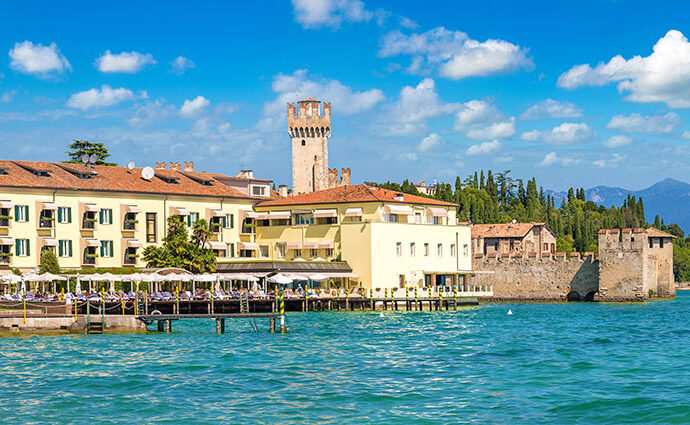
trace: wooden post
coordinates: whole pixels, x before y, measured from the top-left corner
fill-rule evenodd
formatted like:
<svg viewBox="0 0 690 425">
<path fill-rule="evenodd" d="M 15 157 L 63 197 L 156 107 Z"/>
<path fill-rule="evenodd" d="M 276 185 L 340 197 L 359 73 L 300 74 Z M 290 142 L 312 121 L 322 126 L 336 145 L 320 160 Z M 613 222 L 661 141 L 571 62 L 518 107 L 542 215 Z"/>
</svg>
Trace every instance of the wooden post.
<svg viewBox="0 0 690 425">
<path fill-rule="evenodd" d="M 163 321 L 159 320 L 157 322 L 157 328 L 158 332 L 163 332 L 165 329 L 165 323 Z"/>
<path fill-rule="evenodd" d="M 172 320 L 166 320 L 166 333 L 171 333 L 172 331 Z"/>
<path fill-rule="evenodd" d="M 269 329 L 270 333 L 275 333 L 276 328 L 275 325 L 275 317 L 270 317 L 269 322 Z"/>
<path fill-rule="evenodd" d="M 220 319 L 217 319 L 215 320 L 216 324 L 216 332 L 217 334 L 221 334 L 221 330 Z"/>
<path fill-rule="evenodd" d="M 223 318 L 220 319 L 221 330 L 221 334 L 224 334 L 225 332 L 225 319 Z"/>
</svg>

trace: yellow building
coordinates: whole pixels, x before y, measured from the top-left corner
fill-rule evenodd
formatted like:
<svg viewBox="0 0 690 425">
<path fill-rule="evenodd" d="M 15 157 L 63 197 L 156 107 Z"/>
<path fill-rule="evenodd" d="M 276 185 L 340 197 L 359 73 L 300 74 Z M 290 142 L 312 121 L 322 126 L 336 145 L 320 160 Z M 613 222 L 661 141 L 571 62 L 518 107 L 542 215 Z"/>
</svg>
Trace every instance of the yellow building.
<svg viewBox="0 0 690 425">
<path fill-rule="evenodd" d="M 250 215 L 255 227 L 255 238 L 262 257 L 275 261 L 346 261 L 358 276 L 358 281 L 366 288 L 396 288 L 408 286 L 428 286 L 462 284 L 459 279 L 471 272 L 471 234 L 469 225 L 457 224 L 455 204 L 364 185 L 355 185 L 335 188 L 279 199 L 261 202 L 255 206 L 255 213 Z"/>
<path fill-rule="evenodd" d="M 142 177 L 142 169 L 112 166 L 87 166 L 80 164 L 42 162 L 0 161 L 0 267 L 14 267 L 26 272 L 38 267 L 41 249 L 54 249 L 62 268 L 145 266 L 139 256 L 145 246 L 161 243 L 167 230 L 166 221 L 170 215 L 181 215 L 190 226 L 199 218 L 206 218 L 215 234 L 209 244 L 219 258 L 233 258 L 257 255 L 250 228 L 242 225 L 246 215 L 251 213 L 253 204 L 271 197 L 270 181 L 257 179 L 247 174 L 231 177 L 213 173 L 196 172 L 191 169 L 167 169 L 160 163 L 149 179 Z"/>
</svg>

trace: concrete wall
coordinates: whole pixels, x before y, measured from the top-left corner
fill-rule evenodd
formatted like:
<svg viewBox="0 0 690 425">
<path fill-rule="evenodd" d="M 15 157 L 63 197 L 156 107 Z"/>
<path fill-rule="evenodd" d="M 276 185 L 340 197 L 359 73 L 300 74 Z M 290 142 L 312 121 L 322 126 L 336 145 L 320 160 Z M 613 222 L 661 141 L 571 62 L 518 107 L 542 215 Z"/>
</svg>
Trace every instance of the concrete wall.
<svg viewBox="0 0 690 425">
<path fill-rule="evenodd" d="M 61 331 L 73 333 L 84 333 L 87 325 L 87 317 L 81 315 L 76 322 L 72 316 L 59 317 L 27 317 L 26 322 L 24 322 L 22 317 L 0 317 L 0 331 L 6 331 L 14 330 L 23 331 Z M 132 316 L 116 316 L 105 316 L 104 327 L 106 331 L 146 331 L 146 325 L 141 321 Z M 93 320 L 101 321 L 101 317 L 92 316 Z"/>
<path fill-rule="evenodd" d="M 598 274 L 599 262 L 589 256 L 582 260 L 578 255 L 568 259 L 562 255 L 550 257 L 494 256 L 484 256 L 478 253 L 473 260 L 473 270 L 481 272 L 472 276 L 470 285 L 493 285 L 494 300 L 532 300 L 565 301 L 569 298 L 583 300 L 588 297 L 592 297 L 598 286 Z"/>
</svg>

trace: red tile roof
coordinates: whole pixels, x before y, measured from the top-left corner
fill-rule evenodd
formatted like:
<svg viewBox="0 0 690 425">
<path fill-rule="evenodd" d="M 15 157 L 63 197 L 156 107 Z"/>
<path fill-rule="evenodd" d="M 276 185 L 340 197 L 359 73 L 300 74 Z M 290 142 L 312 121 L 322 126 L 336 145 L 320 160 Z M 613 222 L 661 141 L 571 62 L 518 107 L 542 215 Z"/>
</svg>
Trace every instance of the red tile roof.
<svg viewBox="0 0 690 425">
<path fill-rule="evenodd" d="M 446 202 L 419 196 L 407 194 L 402 194 L 402 200 L 395 199 L 400 193 L 395 191 L 364 185 L 353 185 L 351 186 L 345 186 L 268 201 L 261 202 L 255 206 L 260 207 L 299 205 L 321 204 L 344 203 L 383 202 L 388 203 L 411 204 L 430 205 L 450 207 L 456 207 L 456 204 Z"/>
<path fill-rule="evenodd" d="M 677 237 L 673 235 L 662 231 L 652 227 L 649 228 L 645 229 L 645 231 L 648 235 L 650 237 L 673 238 Z"/>
<path fill-rule="evenodd" d="M 527 235 L 532 230 L 534 226 L 544 226 L 544 223 L 502 223 L 498 224 L 478 224 L 472 226 L 472 238 L 521 238 Z"/>
<path fill-rule="evenodd" d="M 175 195 L 237 198 L 251 200 L 266 199 L 249 196 L 217 180 L 226 176 L 214 173 L 164 170 L 156 169 L 155 176 L 149 182 L 141 177 L 141 168 L 136 168 L 130 171 L 127 167 L 113 166 L 95 166 L 88 168 L 81 164 L 0 160 L 0 169 L 5 170 L 0 176 L 0 187 L 40 188 L 45 189 L 102 191 L 113 192 L 128 192 Z M 30 172 L 33 170 L 47 171 L 48 176 L 42 177 Z M 175 179 L 176 183 L 169 183 L 157 176 Z M 73 173 L 90 175 L 90 178 L 81 178 Z M 210 181 L 211 185 L 202 184 L 203 180 Z"/>
</svg>

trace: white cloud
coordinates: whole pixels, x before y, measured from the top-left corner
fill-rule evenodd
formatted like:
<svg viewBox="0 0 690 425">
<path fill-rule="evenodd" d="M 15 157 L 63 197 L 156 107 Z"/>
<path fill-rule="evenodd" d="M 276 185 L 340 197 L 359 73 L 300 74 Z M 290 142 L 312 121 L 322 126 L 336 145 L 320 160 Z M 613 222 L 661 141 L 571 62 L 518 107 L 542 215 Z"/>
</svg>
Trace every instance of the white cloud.
<svg viewBox="0 0 690 425">
<path fill-rule="evenodd" d="M 588 141 L 594 135 L 592 130 L 586 123 L 564 123 L 549 130 L 535 130 L 523 133 L 520 139 L 531 141 L 539 141 L 550 144 L 559 145 L 565 145 Z"/>
<path fill-rule="evenodd" d="M 195 68 L 195 63 L 188 58 L 181 56 L 176 57 L 171 63 L 172 71 L 176 74 L 181 75 L 185 73 L 187 69 Z"/>
<path fill-rule="evenodd" d="M 427 136 L 428 137 L 423 138 L 418 147 L 418 150 L 422 151 L 426 151 L 430 150 L 435 147 L 440 143 L 440 138 L 438 134 L 434 133 L 431 134 Z"/>
<path fill-rule="evenodd" d="M 358 0 L 292 0 L 293 10 L 296 21 L 301 24 L 304 28 L 313 28 L 326 27 L 337 28 L 343 21 L 350 22 L 358 22 L 369 21 L 374 17 L 374 13 L 366 9 L 363 2 Z"/>
<path fill-rule="evenodd" d="M 463 104 L 455 116 L 454 130 L 464 132 L 465 136 L 474 140 L 486 140 L 511 137 L 515 134 L 515 118 L 506 116 L 493 105 L 486 101 L 478 100 L 473 100 Z"/>
<path fill-rule="evenodd" d="M 690 131 L 687 130 L 683 132 L 681 136 L 684 139 L 690 139 Z"/>
<path fill-rule="evenodd" d="M 483 76 L 499 73 L 511 72 L 520 69 L 531 69 L 533 65 L 531 59 L 527 57 L 528 50 L 517 45 L 501 40 L 490 39 L 482 42 L 469 38 L 466 33 L 459 31 L 452 31 L 442 27 L 438 27 L 423 33 L 415 33 L 408 36 L 396 29 L 383 37 L 378 56 L 387 57 L 399 55 L 410 55 L 412 62 L 407 71 L 418 73 L 424 73 L 431 69 L 438 68 L 439 75 L 455 80 L 473 76 Z"/>
<path fill-rule="evenodd" d="M 94 108 L 108 107 L 116 104 L 134 99 L 135 95 L 131 90 L 123 88 L 116 88 L 114 89 L 107 85 L 102 85 L 100 89 L 94 88 L 71 95 L 67 102 L 67 106 L 75 109 L 86 110 Z"/>
<path fill-rule="evenodd" d="M 405 17 L 400 17 L 399 20 L 399 25 L 404 28 L 412 30 L 417 30 L 415 29 L 419 28 L 419 24 L 413 20 L 409 18 Z"/>
<path fill-rule="evenodd" d="M 603 144 L 604 146 L 612 148 L 616 148 L 626 146 L 632 144 L 632 138 L 624 135 L 615 135 L 604 141 Z"/>
<path fill-rule="evenodd" d="M 44 46 L 39 43 L 34 45 L 31 41 L 26 40 L 20 43 L 16 43 L 13 48 L 9 50 L 9 56 L 11 60 L 10 67 L 15 70 L 24 73 L 46 76 L 53 72 L 58 73 L 62 73 L 66 71 L 71 71 L 71 66 L 67 59 L 61 54 L 56 44 L 52 43 L 48 46 Z"/>
<path fill-rule="evenodd" d="M 186 118 L 192 118 L 196 116 L 209 105 L 211 101 L 200 95 L 195 98 L 191 100 L 185 100 L 180 110 L 181 115 Z"/>
<path fill-rule="evenodd" d="M 99 71 L 105 73 L 137 73 L 146 65 L 151 64 L 155 64 L 156 62 L 151 54 L 142 54 L 135 51 L 129 52 L 123 52 L 118 54 L 114 54 L 108 49 L 103 55 L 96 59 L 95 65 Z"/>
<path fill-rule="evenodd" d="M 135 109 L 134 114 L 127 122 L 133 127 L 141 127 L 146 126 L 173 116 L 175 113 L 175 108 L 171 105 L 166 105 L 163 99 L 158 99 L 152 102 L 147 102 L 142 105 L 137 105 Z"/>
<path fill-rule="evenodd" d="M 574 104 L 569 102 L 561 102 L 551 99 L 546 99 L 546 100 L 536 103 L 525 111 L 520 117 L 521 120 L 534 120 L 544 118 L 577 118 L 582 116 L 582 110 Z"/>
<path fill-rule="evenodd" d="M 466 155 L 470 156 L 477 155 L 483 155 L 496 152 L 501 149 L 501 144 L 498 140 L 494 140 L 490 142 L 482 142 L 482 143 L 470 146 L 466 151 Z"/>
<path fill-rule="evenodd" d="M 7 103 L 11 102 L 16 94 L 16 90 L 10 90 L 10 91 L 3 93 L 0 97 L 0 103 Z"/>
<path fill-rule="evenodd" d="M 559 157 L 555 152 L 551 152 L 546 154 L 544 158 L 541 162 L 536 165 L 539 166 L 549 166 L 553 165 L 568 166 L 576 165 L 582 162 L 580 159 L 575 159 L 564 157 Z"/>
<path fill-rule="evenodd" d="M 615 115 L 607 125 L 606 128 L 616 129 L 627 132 L 654 133 L 668 133 L 672 131 L 684 121 L 674 112 L 670 112 L 664 115 L 645 116 L 635 113 L 628 115 Z"/>
<path fill-rule="evenodd" d="M 264 104 L 262 117 L 256 127 L 261 131 L 275 131 L 284 129 L 287 119 L 286 104 L 308 97 L 313 97 L 320 100 L 333 103 L 333 112 L 342 116 L 353 115 L 369 111 L 386 98 L 380 89 L 372 89 L 364 91 L 356 91 L 337 80 L 330 80 L 321 78 L 315 79 L 309 78 L 306 70 L 297 70 L 291 75 L 286 75 L 281 73 L 274 77 L 272 85 L 273 92 L 277 94 L 275 99 Z"/>
<path fill-rule="evenodd" d="M 601 168 L 609 168 L 614 166 L 625 159 L 625 156 L 618 154 L 619 153 L 614 153 L 610 159 L 602 159 L 594 161 L 593 164 L 594 165 Z"/>
<path fill-rule="evenodd" d="M 384 114 L 387 128 L 383 130 L 392 135 L 404 135 L 417 134 L 426 130 L 426 122 L 428 119 L 451 114 L 458 110 L 461 104 L 455 103 L 446 103 L 439 96 L 435 89 L 435 83 L 433 79 L 427 78 L 414 87 L 410 86 L 405 86 L 401 91 L 398 100 L 389 108 L 388 112 Z"/>
<path fill-rule="evenodd" d="M 615 56 L 606 63 L 601 62 L 594 67 L 584 64 L 575 66 L 560 76 L 556 85 L 568 89 L 574 89 L 581 86 L 601 86 L 611 83 L 618 82 L 618 92 L 627 93 L 626 100 L 637 102 L 663 102 L 672 108 L 690 108 L 690 44 L 685 36 L 679 31 L 671 30 L 654 45 L 653 51 L 649 56 L 643 57 L 637 55 L 627 60 L 620 55 Z"/>
</svg>

